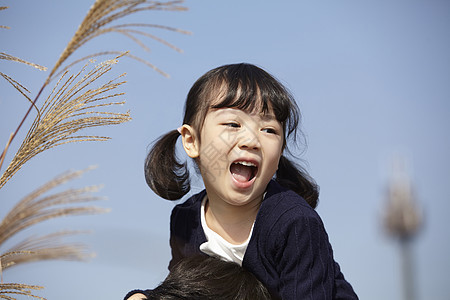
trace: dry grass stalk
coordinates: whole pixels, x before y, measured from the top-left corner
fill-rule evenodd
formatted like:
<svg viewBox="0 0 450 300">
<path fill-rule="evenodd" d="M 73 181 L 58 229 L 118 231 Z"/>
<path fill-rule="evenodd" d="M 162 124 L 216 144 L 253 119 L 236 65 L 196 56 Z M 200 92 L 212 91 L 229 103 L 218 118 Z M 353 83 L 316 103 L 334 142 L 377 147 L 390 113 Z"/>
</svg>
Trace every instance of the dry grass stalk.
<svg viewBox="0 0 450 300">
<path fill-rule="evenodd" d="M 58 77 L 59 76 L 74 65 L 86 60 L 102 56 L 111 55 L 122 55 L 128 57 L 146 65 L 159 73 L 165 77 L 167 78 L 171 77 L 166 73 L 152 64 L 148 61 L 127 52 L 124 53 L 119 51 L 103 51 L 105 52 L 100 52 L 89 55 L 76 60 L 66 66 L 60 71 L 56 73 L 55 73 L 54 77 Z"/>
<path fill-rule="evenodd" d="M 57 177 L 40 187 L 18 202 L 4 218 L 0 224 L 0 246 L 17 233 L 35 224 L 51 219 L 66 216 L 105 213 L 107 209 L 91 206 L 85 206 L 86 203 L 103 199 L 90 194 L 98 190 L 99 186 L 94 186 L 77 189 L 70 189 L 57 193 L 46 195 L 50 190 L 78 177 L 91 168 L 85 170 L 68 172 Z M 3 270 L 19 264 L 45 260 L 84 260 L 93 256 L 82 244 L 67 244 L 61 240 L 65 237 L 82 232 L 76 231 L 61 231 L 42 236 L 37 236 L 30 237 L 17 244 L 0 256 L 0 273 L 1 277 L 0 292 L 0 299 L 16 299 L 10 295 L 24 295 L 39 299 L 45 299 L 31 293 L 30 289 L 41 289 L 42 287 L 20 284 L 3 284 Z"/>
<path fill-rule="evenodd" d="M 105 33 L 116 32 L 124 35 L 130 38 L 139 44 L 144 45 L 138 39 L 133 36 L 131 30 L 126 28 L 134 25 L 130 24 L 125 24 L 107 27 L 110 23 L 118 20 L 135 13 L 148 10 L 164 10 L 179 11 L 186 10 L 186 8 L 178 5 L 184 1 L 167 1 L 167 2 L 143 0 L 96 0 L 93 4 L 72 38 L 60 56 L 58 60 L 48 76 L 49 81 L 55 73 L 71 54 L 90 40 Z M 187 33 L 187 31 L 179 30 L 172 28 L 161 26 L 160 28 L 178 31 L 181 33 Z M 157 38 L 158 42 L 163 40 Z M 156 25 L 149 25 L 156 28 Z"/>
<path fill-rule="evenodd" d="M 9 83 L 25 97 L 31 104 L 30 108 L 28 111 L 27 116 L 33 106 L 36 110 L 39 118 L 40 118 L 40 110 L 36 107 L 35 102 L 31 100 L 29 96 L 25 93 L 30 93 L 30 91 L 24 86 L 12 78 L 0 71 L 0 76 L 2 77 Z M 46 67 L 30 62 L 24 60 L 14 56 L 1 52 L 0 53 L 0 59 L 12 61 L 22 63 L 33 67 L 38 69 L 42 71 L 46 71 L 47 69 Z M 17 131 L 16 129 L 16 133 L 12 133 L 9 138 L 5 147 L 0 157 L 0 169 L 3 163 L 5 156 L 10 144 L 14 138 Z M 1 25 L 0 28 L 5 29 L 10 29 L 10 27 Z M 0 7 L 0 11 L 9 8 L 4 6 Z M 17 127 L 20 128 L 20 127 L 23 122 Z"/>
<path fill-rule="evenodd" d="M 0 76 L 2 77 L 9 83 L 25 97 L 32 105 L 37 111 L 37 112 L 40 117 L 40 113 L 34 103 L 27 94 L 31 92 L 24 86 L 12 78 L 2 72 L 0 72 Z M 38 69 L 42 71 L 46 71 L 48 69 L 47 68 L 37 64 L 30 62 L 24 60 L 14 56 L 1 52 L 0 53 L 0 59 L 1 59 L 22 63 L 31 66 Z"/>
<path fill-rule="evenodd" d="M 40 112 L 38 108 L 37 108 L 35 104 L 26 93 L 30 93 L 30 91 L 28 89 L 18 82 L 5 74 L 1 72 L 0 71 L 0 76 L 1 76 L 6 80 L 17 90 L 27 99 L 36 110 L 38 115 L 38 118 L 40 118 Z M 0 166 L 2 165 L 1 163 Z"/>
<path fill-rule="evenodd" d="M 107 209 L 91 206 L 80 206 L 80 203 L 86 203 L 103 199 L 90 195 L 94 192 L 98 191 L 99 187 L 95 186 L 87 187 L 79 189 L 69 189 L 65 191 L 45 196 L 48 191 L 82 175 L 86 170 L 70 172 L 59 176 L 34 191 L 17 203 L 3 219 L 0 225 L 0 245 L 19 232 L 33 225 L 47 220 L 64 216 L 75 215 L 97 214 L 107 212 Z M 62 237 L 76 233 L 72 231 L 66 232 L 55 233 L 48 236 L 28 239 L 22 242 L 11 249 L 7 252 L 34 251 L 60 245 L 56 243 Z"/>
<path fill-rule="evenodd" d="M 37 299 L 46 300 L 45 298 L 37 296 L 32 294 L 32 290 L 39 290 L 44 288 L 40 286 L 12 283 L 1 283 L 0 286 L 0 299 L 15 300 L 17 300 L 17 298 L 13 297 L 14 295 L 25 296 L 31 297 Z"/>
<path fill-rule="evenodd" d="M 85 65 L 80 73 L 69 75 L 66 67 L 61 70 L 63 74 L 43 105 L 15 156 L 0 179 L 0 189 L 30 159 L 43 151 L 67 143 L 82 141 L 101 141 L 109 138 L 98 136 L 74 135 L 81 129 L 92 127 L 118 124 L 130 120 L 129 113 L 116 113 L 101 111 L 99 109 L 123 104 L 125 102 L 111 102 L 110 100 L 124 94 L 111 92 L 122 84 L 121 76 L 94 89 L 90 89 L 91 85 L 110 70 L 116 59 L 99 65 L 89 72 Z M 189 34 L 189 32 L 170 27 L 148 24 L 124 24 L 107 27 L 110 23 L 137 12 L 148 10 L 187 10 L 177 5 L 183 1 L 156 2 L 145 0 L 96 0 L 71 40 L 59 58 L 33 101 L 27 97 L 28 89 L 2 72 L 0 75 L 28 99 L 32 104 L 14 133 L 12 133 L 4 151 L 0 156 L 0 169 L 9 145 L 14 138 L 45 88 L 51 79 L 58 77 L 57 73 L 68 58 L 80 47 L 90 40 L 105 33 L 114 32 L 124 35 L 148 50 L 146 46 L 135 36 L 140 35 L 160 42 L 177 51 L 182 52 L 177 47 L 149 33 L 133 29 L 137 27 L 150 27 L 164 29 Z M 105 209 L 79 204 L 99 199 L 90 195 L 98 187 L 89 187 L 82 189 L 73 189 L 47 196 L 42 195 L 52 188 L 80 175 L 82 171 L 65 174 L 48 183 L 20 201 L 6 216 L 0 224 L 0 246 L 17 233 L 33 225 L 50 219 L 64 216 L 105 212 Z M 18 264 L 37 260 L 58 259 L 80 260 L 89 257 L 83 245 L 61 243 L 60 238 L 77 232 L 60 232 L 40 237 L 32 237 L 18 244 L 0 256 L 0 275 L 2 270 Z M 23 295 L 39 299 L 46 299 L 32 294 L 32 290 L 37 290 L 43 288 L 39 286 L 11 283 L 4 284 L 2 278 L 0 286 L 0 299 L 16 300 L 15 296 Z M 4 53 L 0 53 L 0 59 L 20 62 L 41 69 L 45 68 Z M 126 53 L 122 54 L 144 63 L 165 76 L 166 74 L 150 63 L 138 57 Z M 96 55 L 118 54 L 117 50 L 97 53 Z M 0 25 L 4 30 L 9 27 Z M 82 61 L 78 60 L 68 66 Z M 0 7 L 1 11 L 8 7 Z"/>
<path fill-rule="evenodd" d="M 94 257 L 93 253 L 89 252 L 86 246 L 82 244 L 68 244 L 62 241 L 62 238 L 81 233 L 77 231 L 63 231 L 37 237 L 31 237 L 16 245 L 0 257 L 3 270 L 16 265 L 29 262 L 58 259 L 58 260 L 81 261 Z"/>
<path fill-rule="evenodd" d="M 125 102 L 111 102 L 111 99 L 124 95 L 121 93 L 111 93 L 126 81 L 118 81 L 124 74 L 95 88 L 90 88 L 97 80 L 111 70 L 112 64 L 116 64 L 117 58 L 99 64 L 89 71 L 86 70 L 87 64 L 77 74 L 69 76 L 67 72 L 64 73 L 40 110 L 42 118 L 36 118 L 18 151 L 0 179 L 0 188 L 31 158 L 48 149 L 68 143 L 84 141 L 103 141 L 109 139 L 109 137 L 98 136 L 74 135 L 79 131 L 86 128 L 109 125 L 115 125 L 131 120 L 129 113 L 117 113 L 101 111 L 101 108 L 121 105 Z"/>
<path fill-rule="evenodd" d="M 126 24 L 116 25 L 108 27 L 109 24 L 135 13 L 150 10 L 186 11 L 187 8 L 179 5 L 184 0 L 161 2 L 163 1 L 137 0 L 97 0 L 93 4 L 72 38 L 61 54 L 44 83 L 40 89 L 27 112 L 12 135 L 9 143 L 14 139 L 26 119 L 48 83 L 55 78 L 64 62 L 80 47 L 95 37 L 111 32 L 116 32 L 124 35 L 130 38 L 145 48 L 147 47 L 138 39 L 134 35 L 145 35 L 169 46 L 177 51 L 181 50 L 154 35 L 130 29 L 130 27 L 150 27 L 174 31 L 186 34 L 190 32 L 170 27 L 150 24 Z M 143 63 L 167 77 L 167 74 L 149 62 L 133 55 L 127 54 L 125 55 Z M 0 169 L 7 151 L 7 147 L 0 155 Z M 1 7 L 0 9 L 5 9 L 8 7 Z M 66 66 L 63 71 L 67 70 Z M 5 57 L 11 58 L 6 55 Z"/>
<path fill-rule="evenodd" d="M 36 109 L 39 119 L 40 117 L 40 110 L 36 107 L 35 102 L 31 100 L 31 98 L 26 94 L 31 92 L 24 86 L 17 81 L 0 71 L 0 76 L 2 77 L 9 83 L 25 97 L 31 104 L 29 111 L 34 107 Z M 0 59 L 16 62 L 22 63 L 33 67 L 38 69 L 42 71 L 46 71 L 47 69 L 46 67 L 30 62 L 26 61 L 22 59 L 2 52 L 0 52 Z M 13 132 L 8 140 L 4 150 L 0 156 L 0 169 L 3 164 L 4 158 L 5 160 L 5 155 L 15 135 Z M 11 28 L 7 26 L 0 26 L 0 28 L 7 29 Z M 0 7 L 0 11 L 6 9 L 9 7 Z"/>
<path fill-rule="evenodd" d="M 98 200 L 102 198 L 92 196 L 91 192 L 97 191 L 98 187 L 89 187 L 81 189 L 71 189 L 50 195 L 44 196 L 50 190 L 78 177 L 91 168 L 85 170 L 70 172 L 59 176 L 37 189 L 23 199 L 8 213 L 0 224 L 0 246 L 17 233 L 35 224 L 54 218 L 71 215 L 102 213 L 109 211 L 103 208 L 88 206 L 79 206 L 79 204 Z M 39 290 L 41 287 L 19 284 L 3 284 L 3 278 L 2 271 L 16 265 L 35 261 L 50 260 L 84 260 L 93 256 L 82 244 L 67 244 L 61 240 L 65 237 L 82 232 L 76 231 L 61 231 L 42 236 L 35 236 L 28 238 L 17 244 L 0 256 L 0 274 L 2 278 L 0 288 L 0 299 L 14 299 L 9 294 L 25 295 L 40 299 L 44 298 L 32 295 L 30 290 L 34 287 Z"/>
<path fill-rule="evenodd" d="M 0 268 L 1 282 L 3 282 L 3 275 L 2 271 L 15 264 L 13 259 L 12 261 L 10 258 L 10 257 L 17 256 L 24 254 L 30 254 L 33 252 L 29 251 L 9 251 L 1 255 L 0 256 Z"/>
<path fill-rule="evenodd" d="M 30 62 L 24 60 L 14 56 L 1 52 L 0 53 L 0 59 L 2 59 L 17 62 L 25 64 L 33 67 L 38 69 L 42 71 L 46 71 L 47 69 L 46 67 Z"/>
<path fill-rule="evenodd" d="M 1 156 L 0 157 L 0 170 L 5 158 L 5 155 L 2 155 L 7 152 L 12 141 L 14 135 L 15 134 L 11 133 L 9 138 L 8 139 L 8 140 Z"/>
<path fill-rule="evenodd" d="M 0 24 L 0 28 L 5 29 L 10 29 L 10 27 L 9 26 L 1 25 Z M 7 9 L 9 7 L 4 6 L 0 6 L 0 11 L 3 10 Z"/>
<path fill-rule="evenodd" d="M 7 81 L 23 95 L 32 103 L 32 101 L 25 92 L 26 93 L 30 93 L 30 91 L 24 86 L 4 73 L 0 72 L 0 76 L 1 76 Z"/>
</svg>

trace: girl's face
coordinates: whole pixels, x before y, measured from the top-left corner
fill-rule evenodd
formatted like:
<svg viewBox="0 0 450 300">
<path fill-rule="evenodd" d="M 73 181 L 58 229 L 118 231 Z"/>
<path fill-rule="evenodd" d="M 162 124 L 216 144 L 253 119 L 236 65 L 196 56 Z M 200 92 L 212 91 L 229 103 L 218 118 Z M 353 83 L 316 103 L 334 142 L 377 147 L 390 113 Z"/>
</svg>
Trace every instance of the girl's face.
<svg viewBox="0 0 450 300">
<path fill-rule="evenodd" d="M 211 109 L 206 116 L 200 134 L 200 140 L 198 144 L 198 153 L 197 160 L 207 192 L 210 201 L 223 201 L 231 205 L 238 206 L 260 202 L 267 185 L 276 172 L 283 147 L 284 136 L 283 127 L 276 119 L 272 113 L 263 114 L 258 112 L 250 113 L 234 108 Z"/>
</svg>

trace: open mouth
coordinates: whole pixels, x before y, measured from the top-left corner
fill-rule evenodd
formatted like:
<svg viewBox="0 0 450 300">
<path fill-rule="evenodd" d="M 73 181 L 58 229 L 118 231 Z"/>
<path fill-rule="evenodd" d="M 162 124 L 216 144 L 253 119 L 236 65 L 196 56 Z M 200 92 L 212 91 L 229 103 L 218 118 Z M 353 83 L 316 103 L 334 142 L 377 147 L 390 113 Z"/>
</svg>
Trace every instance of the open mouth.
<svg viewBox="0 0 450 300">
<path fill-rule="evenodd" d="M 232 163 L 230 167 L 230 171 L 234 179 L 239 182 L 248 182 L 250 181 L 256 176 L 258 169 L 257 165 L 254 163 L 246 161 L 238 161 L 233 163 Z"/>
</svg>

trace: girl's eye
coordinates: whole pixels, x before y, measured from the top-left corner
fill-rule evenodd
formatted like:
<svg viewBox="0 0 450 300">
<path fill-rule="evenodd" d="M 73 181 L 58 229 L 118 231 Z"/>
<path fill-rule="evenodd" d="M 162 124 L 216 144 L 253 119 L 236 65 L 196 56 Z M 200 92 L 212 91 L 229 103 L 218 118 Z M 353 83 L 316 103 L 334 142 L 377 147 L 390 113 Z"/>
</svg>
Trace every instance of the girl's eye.
<svg viewBox="0 0 450 300">
<path fill-rule="evenodd" d="M 241 126 L 237 123 L 229 122 L 231 123 L 228 123 L 222 124 L 228 127 L 234 128 L 238 128 Z"/>
<path fill-rule="evenodd" d="M 262 130 L 262 131 L 268 133 L 273 134 L 277 134 L 277 131 L 275 129 L 271 128 L 265 128 L 263 129 Z"/>
</svg>

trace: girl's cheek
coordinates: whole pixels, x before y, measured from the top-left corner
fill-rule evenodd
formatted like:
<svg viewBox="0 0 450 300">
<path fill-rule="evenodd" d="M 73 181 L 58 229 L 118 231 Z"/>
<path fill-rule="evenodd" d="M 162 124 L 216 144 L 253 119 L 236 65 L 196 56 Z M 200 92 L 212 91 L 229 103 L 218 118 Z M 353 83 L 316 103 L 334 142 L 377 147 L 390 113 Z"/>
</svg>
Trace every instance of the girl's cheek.
<svg viewBox="0 0 450 300">
<path fill-rule="evenodd" d="M 211 144 L 204 148 L 203 149 L 200 153 L 200 157 L 201 165 L 205 168 L 207 168 L 211 170 L 216 170 L 223 167 L 223 164 L 228 162 L 226 152 L 225 152 L 216 146 L 215 144 L 211 143 Z"/>
</svg>

